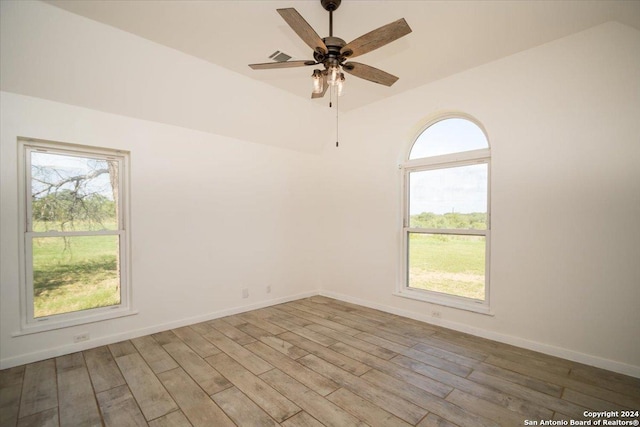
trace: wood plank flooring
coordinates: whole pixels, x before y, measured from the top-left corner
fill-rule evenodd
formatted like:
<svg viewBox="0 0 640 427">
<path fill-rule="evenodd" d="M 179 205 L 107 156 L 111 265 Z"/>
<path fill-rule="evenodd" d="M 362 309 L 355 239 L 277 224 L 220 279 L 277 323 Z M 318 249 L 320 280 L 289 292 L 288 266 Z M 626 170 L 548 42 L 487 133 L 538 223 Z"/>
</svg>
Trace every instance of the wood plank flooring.
<svg viewBox="0 0 640 427">
<path fill-rule="evenodd" d="M 525 425 L 525 420 L 544 421 L 585 420 L 585 410 L 606 411 L 640 410 L 640 379 L 634 378 L 491 341 L 379 311 L 323 297 L 313 297 L 232 316 L 0 371 L 0 427 L 47 426 L 281 426 L 514 426 Z"/>
</svg>

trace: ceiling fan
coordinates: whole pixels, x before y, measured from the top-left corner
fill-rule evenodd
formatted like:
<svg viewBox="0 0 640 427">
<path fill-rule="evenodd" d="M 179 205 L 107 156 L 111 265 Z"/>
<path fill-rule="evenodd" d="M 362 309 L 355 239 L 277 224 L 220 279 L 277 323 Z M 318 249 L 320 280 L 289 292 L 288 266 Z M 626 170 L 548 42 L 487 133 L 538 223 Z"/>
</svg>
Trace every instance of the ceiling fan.
<svg viewBox="0 0 640 427">
<path fill-rule="evenodd" d="M 315 69 L 312 74 L 313 82 L 312 98 L 322 98 L 329 87 L 335 87 L 340 96 L 345 79 L 343 71 L 360 78 L 390 87 L 397 81 L 398 77 L 371 66 L 349 60 L 356 57 L 377 49 L 406 35 L 412 31 L 404 18 L 398 20 L 383 26 L 359 37 L 349 43 L 340 38 L 333 36 L 333 13 L 341 5 L 341 0 L 321 0 L 322 7 L 329 12 L 329 36 L 322 39 L 300 14 L 293 8 L 276 9 L 287 23 L 307 45 L 313 49 L 313 60 L 300 60 L 254 64 L 248 65 L 254 70 L 287 68 L 322 65 L 325 69 Z"/>
</svg>

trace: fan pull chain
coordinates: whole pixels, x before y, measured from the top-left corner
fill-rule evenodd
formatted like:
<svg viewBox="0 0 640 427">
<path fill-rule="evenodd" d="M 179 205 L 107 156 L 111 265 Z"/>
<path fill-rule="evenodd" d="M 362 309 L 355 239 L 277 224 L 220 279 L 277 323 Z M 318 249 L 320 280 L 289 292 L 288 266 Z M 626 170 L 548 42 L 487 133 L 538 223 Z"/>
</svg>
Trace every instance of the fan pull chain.
<svg viewBox="0 0 640 427">
<path fill-rule="evenodd" d="M 333 96 L 335 91 L 336 95 L 335 97 L 336 99 L 336 104 L 335 108 L 336 112 L 336 147 L 339 147 L 339 97 L 337 94 L 337 87 L 335 86 L 330 86 L 329 91 L 329 100 L 330 98 L 329 107 L 333 109 Z"/>
<path fill-rule="evenodd" d="M 340 146 L 339 145 L 339 98 L 340 97 L 336 96 L 336 147 Z"/>
<path fill-rule="evenodd" d="M 329 103 L 329 107 L 332 108 L 333 89 L 333 86 L 330 86 L 329 89 L 329 97 L 330 101 Z"/>
</svg>

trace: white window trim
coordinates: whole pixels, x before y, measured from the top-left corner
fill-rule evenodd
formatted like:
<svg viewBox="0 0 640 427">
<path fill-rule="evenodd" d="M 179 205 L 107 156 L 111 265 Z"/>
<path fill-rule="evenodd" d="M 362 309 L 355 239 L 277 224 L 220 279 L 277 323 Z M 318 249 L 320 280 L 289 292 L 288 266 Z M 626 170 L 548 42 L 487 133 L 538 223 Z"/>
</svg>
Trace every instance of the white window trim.
<svg viewBox="0 0 640 427">
<path fill-rule="evenodd" d="M 396 290 L 392 295 L 488 315 L 493 315 L 490 296 L 491 220 L 491 154 L 490 147 L 485 149 L 407 160 L 399 166 L 402 193 L 400 210 L 401 216 L 399 245 L 400 261 L 399 276 L 397 281 Z M 487 230 L 421 229 L 409 227 L 409 174 L 413 172 L 471 165 L 480 163 L 487 163 Z M 485 297 L 484 301 L 432 291 L 408 287 L 409 258 L 408 249 L 408 237 L 410 232 L 467 235 L 480 235 L 485 236 Z M 484 128 L 471 116 L 464 114 L 454 114 L 450 113 L 428 122 L 420 131 L 412 142 L 404 158 L 408 159 L 417 137 L 429 127 L 439 121 L 451 118 L 462 118 L 470 121 L 479 126 L 486 136 Z"/>
<path fill-rule="evenodd" d="M 129 152 L 72 144 L 19 137 L 18 142 L 19 227 L 20 273 L 20 330 L 12 333 L 12 336 L 18 336 L 90 323 L 136 314 L 132 302 L 130 251 L 131 243 L 130 233 L 129 172 Z M 74 156 L 84 155 L 101 158 L 116 159 L 119 163 L 119 211 L 121 227 L 113 231 L 78 232 L 77 235 L 118 235 L 120 239 L 120 282 L 121 300 L 119 305 L 91 309 L 39 318 L 33 318 L 33 288 L 30 282 L 32 277 L 31 238 L 36 234 L 41 237 L 64 235 L 58 232 L 36 233 L 29 231 L 31 218 L 30 205 L 31 192 L 30 182 L 27 178 L 30 167 L 30 154 L 32 150 L 44 151 Z M 66 232 L 65 235 L 75 234 Z"/>
</svg>

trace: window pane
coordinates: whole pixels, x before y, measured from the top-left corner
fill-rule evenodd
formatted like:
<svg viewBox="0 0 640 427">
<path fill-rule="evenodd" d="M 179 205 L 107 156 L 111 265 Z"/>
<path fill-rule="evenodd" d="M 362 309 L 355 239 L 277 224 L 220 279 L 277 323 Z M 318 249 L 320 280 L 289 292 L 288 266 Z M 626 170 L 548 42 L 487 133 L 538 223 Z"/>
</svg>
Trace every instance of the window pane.
<svg viewBox="0 0 640 427">
<path fill-rule="evenodd" d="M 485 236 L 461 236 L 409 233 L 408 245 L 409 261 L 408 286 L 410 287 L 481 300 L 485 300 Z"/>
<path fill-rule="evenodd" d="M 427 128 L 417 139 L 412 148 L 409 159 L 414 159 L 488 148 L 488 143 L 485 135 L 481 129 L 474 123 L 466 119 L 454 118 L 439 121 Z"/>
<path fill-rule="evenodd" d="M 459 229 L 486 229 L 487 219 L 487 197 L 488 167 L 486 163 L 472 165 L 415 172 L 411 172 L 409 176 L 409 202 L 410 228 Z"/>
<path fill-rule="evenodd" d="M 119 236 L 102 236 L 44 237 L 32 239 L 33 259 L 34 318 L 120 304 L 119 249 Z"/>
<path fill-rule="evenodd" d="M 32 231 L 72 231 L 95 230 L 118 230 L 117 212 L 118 190 L 118 161 L 64 155 L 44 152 L 31 152 L 31 187 Z"/>
</svg>

